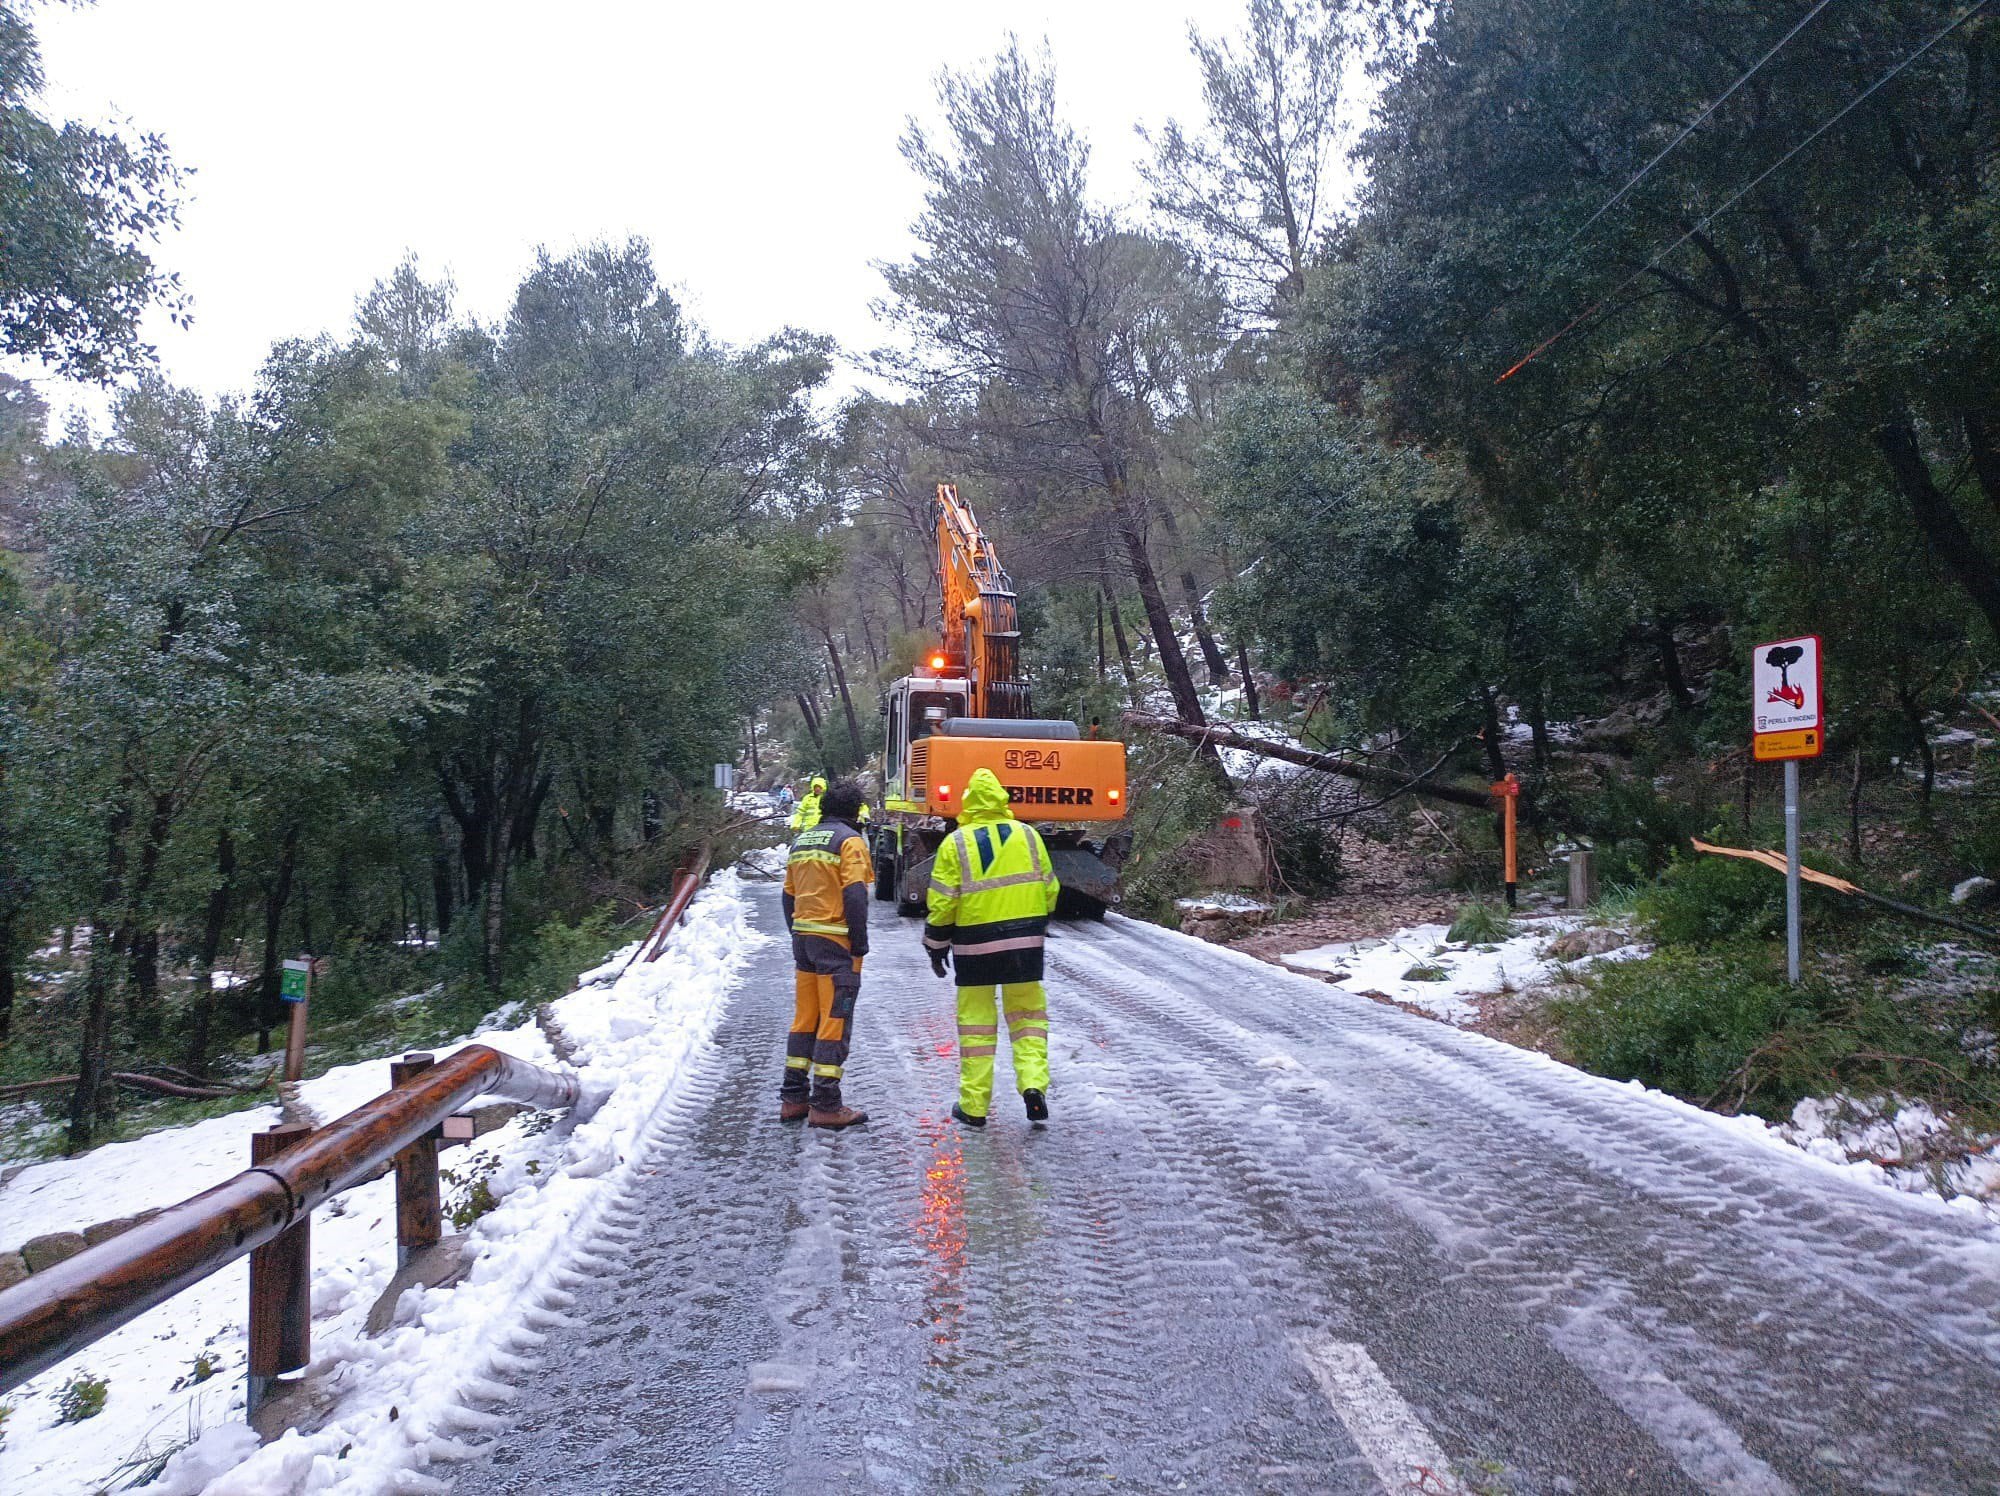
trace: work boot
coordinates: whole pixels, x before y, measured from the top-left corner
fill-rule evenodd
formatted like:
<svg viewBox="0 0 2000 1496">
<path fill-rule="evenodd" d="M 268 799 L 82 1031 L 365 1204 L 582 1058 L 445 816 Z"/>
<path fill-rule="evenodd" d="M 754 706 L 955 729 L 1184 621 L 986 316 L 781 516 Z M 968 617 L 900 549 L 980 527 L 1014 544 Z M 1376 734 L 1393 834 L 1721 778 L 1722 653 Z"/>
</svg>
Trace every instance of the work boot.
<svg viewBox="0 0 2000 1496">
<path fill-rule="evenodd" d="M 1027 1117 L 1029 1121 L 1039 1124 L 1048 1121 L 1049 1112 L 1045 1093 L 1039 1089 L 1029 1089 L 1022 1092 Z"/>
<path fill-rule="evenodd" d="M 840 1129 L 867 1122 L 866 1113 L 841 1104 L 833 1108 L 812 1108 L 807 1119 L 809 1127 Z"/>
<path fill-rule="evenodd" d="M 987 1118 L 983 1116 L 977 1116 L 967 1113 L 959 1104 L 954 1104 L 951 1110 L 952 1118 L 962 1124 L 977 1129 L 983 1129 L 987 1124 Z"/>
<path fill-rule="evenodd" d="M 788 1123 L 802 1120 L 807 1117 L 810 1110 L 808 1102 L 802 1099 L 780 1098 L 779 1121 Z"/>
</svg>

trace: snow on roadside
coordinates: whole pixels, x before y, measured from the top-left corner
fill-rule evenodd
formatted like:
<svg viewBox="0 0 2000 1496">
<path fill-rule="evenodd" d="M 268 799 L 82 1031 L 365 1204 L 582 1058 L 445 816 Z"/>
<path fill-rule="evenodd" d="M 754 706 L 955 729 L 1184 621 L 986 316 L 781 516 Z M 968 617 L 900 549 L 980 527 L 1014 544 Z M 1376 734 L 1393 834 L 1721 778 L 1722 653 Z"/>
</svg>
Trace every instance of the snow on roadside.
<svg viewBox="0 0 2000 1496">
<path fill-rule="evenodd" d="M 1282 955 L 1281 962 L 1292 969 L 1334 977 L 1340 987 L 1359 995 L 1380 996 L 1461 1027 L 1480 1016 L 1473 999 L 1500 992 L 1524 990 L 1549 983 L 1574 966 L 1542 954 L 1553 939 L 1583 927 L 1586 921 L 1577 915 L 1515 920 L 1515 933 L 1498 943 L 1447 943 L 1447 925 L 1429 924 L 1407 927 L 1381 938 L 1331 944 Z M 1630 959 L 1645 954 L 1647 947 L 1631 944 L 1588 958 L 1592 960 Z"/>
<path fill-rule="evenodd" d="M 587 1095 L 604 1098 L 586 1121 L 529 1114 L 444 1157 L 444 1168 L 462 1183 L 482 1173 L 498 1205 L 468 1228 L 478 1257 L 465 1281 L 451 1290 L 410 1289 L 398 1303 L 396 1324 L 375 1340 L 363 1334 L 367 1313 L 395 1272 L 393 1181 L 386 1178 L 350 1191 L 312 1215 L 314 1383 L 338 1400 L 323 1428 L 259 1447 L 242 1422 L 247 1264 L 240 1260 L 15 1391 L 0 1450 L 0 1488 L 58 1495 L 111 1488 L 131 1470 L 185 1444 L 150 1492 L 236 1496 L 283 1491 L 443 1490 L 425 1470 L 467 1452 L 455 1437 L 481 1421 L 462 1405 L 539 1338 L 527 1322 L 566 1301 L 560 1285 L 639 1160 L 645 1128 L 685 1081 L 691 1060 L 706 1046 L 747 954 L 762 938 L 749 929 L 737 874 L 727 870 L 711 880 L 659 962 L 624 968 L 629 946 L 553 1007 L 574 1048 Z M 120 1149 L 113 1196 L 100 1195 L 94 1174 L 69 1174 L 35 1191 L 40 1220 L 79 1223 L 186 1197 L 245 1166 L 248 1132 L 271 1121 L 275 1108 L 261 1108 L 98 1150 L 85 1163 Z M 386 1067 L 380 1060 L 332 1071 L 305 1086 L 303 1098 L 319 1117 L 333 1119 L 386 1089 Z M 86 1371 L 109 1384 L 103 1412 L 83 1423 L 57 1424 L 57 1398 L 66 1382 Z M 477 1036 L 479 1041 L 540 1064 L 555 1061 L 533 1020 Z M 190 1380 L 203 1354 L 214 1372 L 199 1384 Z"/>
<path fill-rule="evenodd" d="M 1809 1158 L 1872 1184 L 1922 1196 L 2000 1226 L 2000 1137 L 1973 1141 L 1990 1151 L 1965 1155 L 1963 1138 L 1925 1104 L 1901 1098 L 1837 1096 L 1802 1100 L 1785 1123 L 1712 1112 L 1636 1081 L 1614 1082 L 1661 1105 L 1697 1114 L 1717 1126 Z M 1569 963 L 1544 956 L 1550 940 L 1586 925 L 1577 915 L 1516 920 L 1517 934 L 1495 945 L 1446 945 L 1444 925 L 1409 926 L 1381 939 L 1327 945 L 1280 956 L 1282 964 L 1303 972 L 1336 977 L 1336 985 L 1352 995 L 1385 998 L 1461 1027 L 1480 1016 L 1472 999 L 1504 990 L 1524 990 L 1546 985 L 1585 964 L 1642 958 L 1651 948 L 1631 943 Z M 1435 980 L 1407 979 L 1406 972 L 1422 967 L 1442 974 Z M 1535 1050 L 1507 1046 L 1546 1063 L 1572 1068 Z"/>
</svg>

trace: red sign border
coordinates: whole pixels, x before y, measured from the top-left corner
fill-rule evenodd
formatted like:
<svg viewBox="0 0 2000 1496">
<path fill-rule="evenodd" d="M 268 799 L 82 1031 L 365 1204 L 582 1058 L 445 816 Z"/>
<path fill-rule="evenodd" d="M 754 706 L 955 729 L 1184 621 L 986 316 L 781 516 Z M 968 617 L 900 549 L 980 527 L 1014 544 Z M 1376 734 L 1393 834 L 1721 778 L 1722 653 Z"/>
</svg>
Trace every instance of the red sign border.
<svg viewBox="0 0 2000 1496">
<path fill-rule="evenodd" d="M 1818 735 L 1812 753 L 1785 755 L 1789 759 L 1816 758 L 1824 755 L 1825 739 L 1824 647 L 1822 637 L 1815 633 L 1810 635 L 1795 635 L 1753 646 L 1753 683 L 1755 658 L 1764 651 L 1788 643 L 1810 640 L 1814 646 L 1816 719 L 1810 727 L 1795 727 L 1783 729 L 1784 733 L 1812 731 Z M 1755 703 L 1753 698 L 1753 759 L 1756 740 L 1781 734 L 1756 731 L 1755 726 Z"/>
</svg>

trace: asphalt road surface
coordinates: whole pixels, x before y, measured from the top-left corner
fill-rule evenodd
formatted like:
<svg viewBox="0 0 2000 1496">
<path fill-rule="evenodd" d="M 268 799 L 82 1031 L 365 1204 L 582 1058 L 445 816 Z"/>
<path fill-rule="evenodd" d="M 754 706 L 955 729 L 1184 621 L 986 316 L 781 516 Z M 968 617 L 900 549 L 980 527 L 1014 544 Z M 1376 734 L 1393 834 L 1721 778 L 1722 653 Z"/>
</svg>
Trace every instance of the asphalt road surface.
<svg viewBox="0 0 2000 1496">
<path fill-rule="evenodd" d="M 778 1124 L 775 1095 L 792 986 L 783 940 L 762 947 L 694 1084 L 655 1127 L 652 1158 L 593 1251 L 592 1276 L 503 1411 L 509 1425 L 458 1478 L 458 1492 L 1071 1492 L 1715 1493 L 2000 1491 L 2000 1234 L 1943 1207 L 1849 1179 L 1655 1099 L 1173 934 L 1122 921 L 1060 928 L 1050 950 L 1051 1125 L 1027 1126 L 1002 1061 L 991 1127 L 968 1135 L 948 1119 L 956 1083 L 952 993 L 923 962 L 916 927 L 879 906 L 849 1067 L 848 1094 L 873 1120 L 841 1135 Z M 775 889 L 756 889 L 757 927 L 780 936 Z"/>
</svg>

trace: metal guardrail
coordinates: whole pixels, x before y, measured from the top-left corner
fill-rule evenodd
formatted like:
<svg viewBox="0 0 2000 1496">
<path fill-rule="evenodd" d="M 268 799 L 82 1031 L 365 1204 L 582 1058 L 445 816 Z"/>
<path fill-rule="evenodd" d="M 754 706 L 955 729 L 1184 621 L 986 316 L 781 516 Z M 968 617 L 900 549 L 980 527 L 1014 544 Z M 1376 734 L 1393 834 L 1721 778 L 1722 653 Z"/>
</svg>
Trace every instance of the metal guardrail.
<svg viewBox="0 0 2000 1496">
<path fill-rule="evenodd" d="M 294 1123 L 253 1135 L 252 1168 L 0 1292 L 0 1392 L 15 1387 L 247 1253 L 251 1255 L 250 1374 L 252 1412 L 273 1376 L 302 1368 L 309 1360 L 310 1300 L 309 1218 L 311 1210 L 393 1162 L 396 1175 L 399 1258 L 440 1239 L 437 1145 L 444 1118 L 487 1094 L 541 1108 L 571 1107 L 579 1099 L 579 1081 L 475 1043 L 440 1063 L 423 1053 L 392 1063 L 391 1090 L 318 1130 Z"/>
<path fill-rule="evenodd" d="M 0 1292 L 0 1393 L 10 1390 L 246 1254 L 250 1256 L 249 1406 L 254 1415 L 274 1377 L 303 1368 L 310 1359 L 310 1213 L 333 1196 L 394 1167 L 399 1265 L 442 1238 L 442 1214 L 437 1156 L 444 1120 L 484 1095 L 547 1109 L 575 1106 L 581 1091 L 575 1074 L 550 1071 L 477 1043 L 440 1062 L 423 1052 L 391 1062 L 391 1090 L 319 1129 L 288 1123 L 252 1135 L 251 1168 Z M 668 903 L 634 957 L 657 960 L 706 876 L 711 848 L 703 843 L 678 870 Z"/>
</svg>

